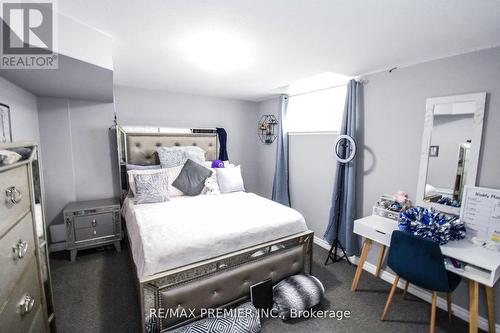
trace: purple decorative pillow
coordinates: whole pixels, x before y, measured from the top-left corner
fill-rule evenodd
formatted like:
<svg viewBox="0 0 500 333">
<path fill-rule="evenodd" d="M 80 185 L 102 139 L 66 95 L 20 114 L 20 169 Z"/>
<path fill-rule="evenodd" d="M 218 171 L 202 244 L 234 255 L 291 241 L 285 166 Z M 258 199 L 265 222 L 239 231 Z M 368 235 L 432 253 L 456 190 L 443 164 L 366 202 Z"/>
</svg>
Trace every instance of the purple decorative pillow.
<svg viewBox="0 0 500 333">
<path fill-rule="evenodd" d="M 211 168 L 215 169 L 216 168 L 224 168 L 224 162 L 220 160 L 214 160 L 211 165 Z"/>
</svg>

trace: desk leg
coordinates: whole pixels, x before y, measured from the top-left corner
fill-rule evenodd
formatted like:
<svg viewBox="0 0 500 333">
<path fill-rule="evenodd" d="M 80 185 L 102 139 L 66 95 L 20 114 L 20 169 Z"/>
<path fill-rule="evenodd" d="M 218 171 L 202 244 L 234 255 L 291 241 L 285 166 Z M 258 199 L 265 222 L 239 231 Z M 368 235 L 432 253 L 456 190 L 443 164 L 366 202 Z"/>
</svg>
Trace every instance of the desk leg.
<svg viewBox="0 0 500 333">
<path fill-rule="evenodd" d="M 492 287 L 486 286 L 485 285 L 487 300 L 488 318 L 489 328 L 489 332 L 491 333 L 495 333 L 496 329 L 495 313 L 494 302 L 494 292 Z"/>
<path fill-rule="evenodd" d="M 380 251 L 379 254 L 377 263 L 377 267 L 375 275 L 378 279 L 380 277 L 380 273 L 382 266 L 383 261 L 385 253 L 386 247 L 385 245 L 381 245 Z"/>
<path fill-rule="evenodd" d="M 478 308 L 479 286 L 478 282 L 469 279 L 469 333 L 478 333 Z"/>
<path fill-rule="evenodd" d="M 365 239 L 362 249 L 360 258 L 352 284 L 351 289 L 352 292 L 356 291 L 358 283 L 360 279 L 363 268 L 365 262 L 369 251 L 373 242 L 371 239 Z"/>
</svg>

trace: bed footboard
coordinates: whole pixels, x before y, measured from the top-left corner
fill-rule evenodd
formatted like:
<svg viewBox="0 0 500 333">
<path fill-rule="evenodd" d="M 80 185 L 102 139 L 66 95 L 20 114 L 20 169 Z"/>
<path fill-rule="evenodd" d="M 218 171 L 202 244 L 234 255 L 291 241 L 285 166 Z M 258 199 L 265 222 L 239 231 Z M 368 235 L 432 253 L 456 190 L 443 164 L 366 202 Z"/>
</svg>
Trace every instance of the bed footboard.
<svg viewBox="0 0 500 333">
<path fill-rule="evenodd" d="M 144 331 L 149 332 L 158 332 L 166 328 L 173 328 L 199 318 L 202 309 L 227 307 L 245 300 L 249 297 L 249 289 L 251 285 L 270 278 L 275 283 L 286 277 L 303 272 L 311 273 L 312 257 L 313 231 L 307 231 L 302 233 L 259 245 L 223 256 L 157 274 L 139 281 L 140 297 Z"/>
</svg>

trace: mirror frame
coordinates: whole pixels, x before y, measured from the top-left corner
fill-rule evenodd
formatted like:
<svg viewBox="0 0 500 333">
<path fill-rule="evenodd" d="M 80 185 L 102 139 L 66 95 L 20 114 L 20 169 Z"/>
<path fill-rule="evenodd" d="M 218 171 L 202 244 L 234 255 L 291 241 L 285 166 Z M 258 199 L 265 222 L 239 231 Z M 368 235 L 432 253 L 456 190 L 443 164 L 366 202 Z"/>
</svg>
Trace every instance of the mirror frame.
<svg viewBox="0 0 500 333">
<path fill-rule="evenodd" d="M 483 123 L 485 110 L 486 92 L 430 98 L 426 99 L 426 112 L 424 122 L 424 129 L 422 139 L 422 146 L 420 154 L 420 163 L 417 190 L 417 205 L 428 208 L 433 208 L 442 212 L 456 215 L 460 215 L 460 207 L 455 207 L 424 201 L 425 187 L 427 181 L 429 154 L 434 118 L 434 110 L 436 105 L 443 104 L 471 102 L 475 102 L 473 121 L 471 149 L 469 162 L 470 164 L 465 185 L 475 186 L 476 184 L 478 165 L 482 141 Z"/>
</svg>

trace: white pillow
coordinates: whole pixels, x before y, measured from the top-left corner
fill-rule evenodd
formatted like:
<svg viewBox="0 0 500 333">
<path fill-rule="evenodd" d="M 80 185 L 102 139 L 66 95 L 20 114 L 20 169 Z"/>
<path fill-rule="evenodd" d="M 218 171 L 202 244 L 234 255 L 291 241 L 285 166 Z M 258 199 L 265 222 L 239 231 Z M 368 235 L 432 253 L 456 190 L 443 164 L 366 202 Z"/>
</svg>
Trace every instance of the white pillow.
<svg viewBox="0 0 500 333">
<path fill-rule="evenodd" d="M 241 166 L 235 166 L 237 167 L 221 168 L 216 169 L 217 176 L 217 180 L 221 193 L 228 193 L 240 191 L 245 191 L 244 185 L 241 172 Z"/>
<path fill-rule="evenodd" d="M 148 174 L 163 173 L 167 173 L 167 175 L 169 183 L 173 182 L 173 180 L 171 181 L 166 169 L 148 169 L 144 170 L 131 170 L 127 171 L 128 178 L 129 188 L 133 195 L 136 196 L 136 188 L 134 179 L 134 175 L 141 174 Z"/>
</svg>

